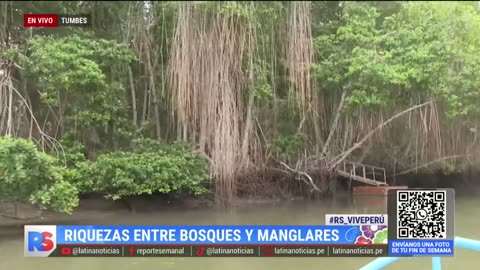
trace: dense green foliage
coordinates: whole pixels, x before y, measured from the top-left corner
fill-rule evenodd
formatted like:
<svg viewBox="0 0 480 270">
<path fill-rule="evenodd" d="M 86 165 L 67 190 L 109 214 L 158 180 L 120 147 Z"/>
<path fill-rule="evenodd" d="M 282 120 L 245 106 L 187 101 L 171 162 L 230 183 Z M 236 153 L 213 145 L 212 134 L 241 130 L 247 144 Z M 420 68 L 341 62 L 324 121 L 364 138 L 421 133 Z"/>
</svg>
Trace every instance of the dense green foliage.
<svg viewBox="0 0 480 270">
<path fill-rule="evenodd" d="M 95 162 L 88 162 L 79 164 L 79 174 L 82 190 L 86 191 L 107 193 L 108 197 L 115 199 L 130 195 L 139 195 L 157 193 L 164 193 L 183 192 L 199 195 L 207 191 L 205 184 L 208 179 L 208 165 L 205 160 L 193 154 L 189 154 L 186 147 L 182 145 L 176 146 L 163 146 L 155 142 L 142 140 L 135 152 L 118 152 L 100 155 Z"/>
<path fill-rule="evenodd" d="M 68 155 L 70 167 L 61 166 L 56 158 L 39 151 L 32 142 L 22 139 L 14 139 L 6 137 L 0 139 L 0 197 L 3 201 L 18 202 L 29 202 L 60 211 L 70 213 L 78 204 L 78 193 L 93 192 L 103 193 L 116 200 L 123 196 L 179 192 L 199 195 L 206 192 L 206 182 L 208 178 L 208 165 L 205 160 L 194 154 L 190 154 L 188 145 L 173 145 L 165 146 L 157 142 L 146 140 L 137 140 L 137 145 L 134 152 L 118 152 L 100 155 L 95 162 L 85 161 L 81 156 L 82 148 L 77 144 Z"/>
<path fill-rule="evenodd" d="M 98 134 L 98 140 L 121 141 L 123 135 L 131 129 L 127 123 L 127 110 L 128 103 L 124 94 L 125 90 L 122 83 L 126 80 L 118 76 L 126 76 L 125 66 L 135 60 L 135 56 L 125 45 L 101 39 L 97 41 L 87 34 L 59 38 L 40 36 L 33 37 L 28 43 L 28 58 L 22 65 L 30 67 L 27 75 L 37 81 L 41 96 L 41 102 L 56 111 L 62 120 L 59 124 L 62 135 L 71 133 L 82 142 L 92 133 Z"/>
<path fill-rule="evenodd" d="M 337 25 L 335 33 L 318 36 L 315 42 L 320 58 L 324 60 L 315 65 L 319 78 L 323 82 L 326 89 L 337 89 L 345 86 L 352 93 L 348 100 L 351 105 L 369 107 L 374 106 L 399 105 L 398 101 L 408 103 L 407 97 L 434 98 L 442 100 L 449 108 L 448 113 L 452 116 L 478 114 L 478 103 L 480 99 L 480 88 L 476 87 L 478 79 L 472 76 L 479 67 L 480 27 L 478 11 L 472 6 L 464 3 L 407 2 L 392 16 L 379 19 L 381 15 L 378 8 L 373 3 L 350 3 L 346 5 L 341 20 L 332 23 Z"/>
<path fill-rule="evenodd" d="M 75 172 L 57 165 L 55 158 L 37 150 L 36 146 L 32 142 L 22 139 L 13 139 L 9 137 L 4 137 L 0 139 L 0 198 L 2 201 L 23 202 L 39 204 L 42 206 L 65 212 L 71 212 L 78 204 L 78 189 L 71 181 Z"/>
</svg>

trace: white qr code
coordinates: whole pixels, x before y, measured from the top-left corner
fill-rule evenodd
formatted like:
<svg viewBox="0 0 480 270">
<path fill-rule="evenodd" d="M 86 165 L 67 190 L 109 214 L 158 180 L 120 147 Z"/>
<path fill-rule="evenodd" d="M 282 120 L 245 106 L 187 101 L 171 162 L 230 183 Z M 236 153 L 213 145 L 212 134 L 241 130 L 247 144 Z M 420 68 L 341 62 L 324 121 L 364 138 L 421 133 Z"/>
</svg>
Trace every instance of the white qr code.
<svg viewBox="0 0 480 270">
<path fill-rule="evenodd" d="M 411 190 L 407 191 L 397 191 L 397 239 L 446 239 L 446 191 L 430 191 Z"/>
</svg>

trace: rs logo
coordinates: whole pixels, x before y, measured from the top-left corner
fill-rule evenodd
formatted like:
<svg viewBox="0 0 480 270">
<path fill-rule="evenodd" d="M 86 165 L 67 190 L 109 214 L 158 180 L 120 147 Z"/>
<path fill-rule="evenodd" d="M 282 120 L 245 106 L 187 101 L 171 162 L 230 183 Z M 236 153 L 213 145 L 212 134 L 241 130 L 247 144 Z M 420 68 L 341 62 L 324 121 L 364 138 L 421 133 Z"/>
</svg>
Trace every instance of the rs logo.
<svg viewBox="0 0 480 270">
<path fill-rule="evenodd" d="M 24 255 L 27 257 L 48 257 L 56 250 L 57 244 L 56 245 L 57 240 L 56 233 L 57 235 L 56 225 L 25 225 L 24 230 Z"/>
<path fill-rule="evenodd" d="M 49 232 L 41 232 L 31 231 L 29 232 L 28 233 L 28 250 L 29 252 L 36 251 L 50 251 L 54 248 L 54 243 L 51 238 L 53 237 L 53 234 Z"/>
</svg>

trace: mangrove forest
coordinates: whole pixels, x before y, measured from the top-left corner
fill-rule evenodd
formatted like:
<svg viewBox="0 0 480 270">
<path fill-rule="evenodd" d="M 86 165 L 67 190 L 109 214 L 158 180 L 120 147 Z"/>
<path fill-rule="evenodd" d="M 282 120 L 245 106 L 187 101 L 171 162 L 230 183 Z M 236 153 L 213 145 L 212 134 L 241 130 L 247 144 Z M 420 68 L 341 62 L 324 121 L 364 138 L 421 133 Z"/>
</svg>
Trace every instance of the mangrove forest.
<svg viewBox="0 0 480 270">
<path fill-rule="evenodd" d="M 289 2 L 259 1 L 140 1 L 136 2 L 68 1 L 63 2 L 21 1 L 1 1 L 0 6 L 0 201 L 26 203 L 71 214 L 84 194 L 99 194 L 113 200 L 129 197 L 160 194 L 180 196 L 211 196 L 223 206 L 241 196 L 261 198 L 321 198 L 335 194 L 340 178 L 338 173 L 347 161 L 385 168 L 388 184 L 397 176 L 418 173 L 464 174 L 477 172 L 480 155 L 480 80 L 476 76 L 480 74 L 480 7 L 477 2 L 378 2 L 317 1 Z M 90 25 L 82 27 L 24 28 L 24 14 L 84 14 L 89 17 Z"/>
</svg>

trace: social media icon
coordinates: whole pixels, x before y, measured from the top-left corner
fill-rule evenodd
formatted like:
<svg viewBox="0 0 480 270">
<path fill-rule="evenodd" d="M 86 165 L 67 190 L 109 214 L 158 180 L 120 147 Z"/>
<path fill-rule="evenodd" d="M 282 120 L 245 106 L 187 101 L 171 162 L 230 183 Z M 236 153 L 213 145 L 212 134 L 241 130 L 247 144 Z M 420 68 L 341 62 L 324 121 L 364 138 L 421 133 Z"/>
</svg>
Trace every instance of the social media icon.
<svg viewBox="0 0 480 270">
<path fill-rule="evenodd" d="M 64 255 L 71 255 L 71 248 L 61 248 L 61 254 Z"/>
<path fill-rule="evenodd" d="M 196 255 L 200 257 L 204 255 L 205 248 L 203 247 L 201 247 L 198 251 L 197 249 Z"/>
<path fill-rule="evenodd" d="M 274 256 L 274 251 L 273 247 L 269 246 L 265 246 L 267 247 L 263 247 L 262 254 L 263 252 L 263 256 L 268 257 Z"/>
</svg>

